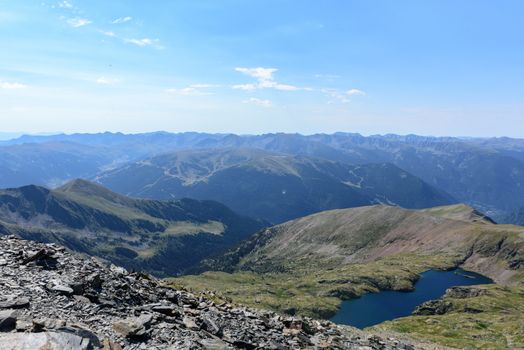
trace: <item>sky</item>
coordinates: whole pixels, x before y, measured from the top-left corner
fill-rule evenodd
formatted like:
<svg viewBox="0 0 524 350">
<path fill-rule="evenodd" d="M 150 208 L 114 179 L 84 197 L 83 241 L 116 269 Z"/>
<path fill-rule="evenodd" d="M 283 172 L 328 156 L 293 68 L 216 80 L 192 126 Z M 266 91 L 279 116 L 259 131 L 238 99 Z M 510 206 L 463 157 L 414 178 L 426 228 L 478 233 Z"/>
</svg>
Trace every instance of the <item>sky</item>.
<svg viewBox="0 0 524 350">
<path fill-rule="evenodd" d="M 31 133 L 119 131 L 129 133 L 163 130 L 172 132 L 191 131 L 255 134 L 270 132 L 329 133 L 338 131 L 357 132 L 367 135 L 384 133 L 462 136 L 499 136 L 524 137 L 524 1 L 518 0 L 229 0 L 126 0 L 53 0 L 27 1 L 0 0 L 0 133 L 25 132 Z"/>
</svg>

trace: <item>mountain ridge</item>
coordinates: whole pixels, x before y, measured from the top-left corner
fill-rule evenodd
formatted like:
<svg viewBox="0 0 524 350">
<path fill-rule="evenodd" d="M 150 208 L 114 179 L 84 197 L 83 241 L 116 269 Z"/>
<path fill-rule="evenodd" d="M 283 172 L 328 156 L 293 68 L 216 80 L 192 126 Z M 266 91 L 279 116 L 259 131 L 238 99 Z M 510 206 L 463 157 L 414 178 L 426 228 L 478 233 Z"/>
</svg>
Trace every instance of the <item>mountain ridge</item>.
<svg viewBox="0 0 524 350">
<path fill-rule="evenodd" d="M 118 192 L 141 197 L 163 199 L 185 197 L 214 199 L 227 205 L 239 212 L 252 217 L 259 217 L 274 223 L 281 222 L 322 210 L 358 206 L 379 202 L 410 207 L 428 207 L 456 202 L 453 198 L 392 164 L 370 164 L 355 166 L 327 160 L 303 156 L 291 156 L 287 154 L 278 154 L 257 149 L 237 148 L 192 150 L 176 152 L 147 159 L 102 174 L 96 177 L 96 181 Z M 273 210 L 274 206 L 280 207 L 278 211 Z"/>
<path fill-rule="evenodd" d="M 18 234 L 23 237 L 64 244 L 72 249 L 103 257 L 130 268 L 147 270 L 161 274 L 177 274 L 190 267 L 208 254 L 216 253 L 255 232 L 265 225 L 261 222 L 237 215 L 224 205 L 211 201 L 200 201 L 189 199 L 168 202 L 130 198 L 110 191 L 96 184 L 83 180 L 74 180 L 60 188 L 53 190 L 33 185 L 12 189 L 0 190 L 0 221 L 6 231 Z"/>
</svg>

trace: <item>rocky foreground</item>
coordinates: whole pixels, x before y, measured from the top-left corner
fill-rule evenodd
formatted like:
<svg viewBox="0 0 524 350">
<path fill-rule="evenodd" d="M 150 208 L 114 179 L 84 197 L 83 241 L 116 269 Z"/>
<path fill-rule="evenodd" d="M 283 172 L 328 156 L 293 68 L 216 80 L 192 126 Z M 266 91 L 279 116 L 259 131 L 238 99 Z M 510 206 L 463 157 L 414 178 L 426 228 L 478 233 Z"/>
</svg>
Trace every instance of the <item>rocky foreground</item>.
<svg viewBox="0 0 524 350">
<path fill-rule="evenodd" d="M 349 327 L 339 327 L 327 321 L 318 321 L 306 318 L 284 317 L 272 312 L 260 312 L 222 302 L 215 302 L 209 298 L 162 286 L 155 279 L 140 273 L 129 273 L 122 268 L 107 264 L 94 258 L 86 258 L 73 254 L 54 244 L 43 244 L 22 240 L 13 236 L 2 236 L 0 240 L 0 349 L 18 350 L 27 349 L 102 349 L 106 350 L 129 349 L 416 349 L 422 348 L 395 339 L 368 334 Z"/>
</svg>

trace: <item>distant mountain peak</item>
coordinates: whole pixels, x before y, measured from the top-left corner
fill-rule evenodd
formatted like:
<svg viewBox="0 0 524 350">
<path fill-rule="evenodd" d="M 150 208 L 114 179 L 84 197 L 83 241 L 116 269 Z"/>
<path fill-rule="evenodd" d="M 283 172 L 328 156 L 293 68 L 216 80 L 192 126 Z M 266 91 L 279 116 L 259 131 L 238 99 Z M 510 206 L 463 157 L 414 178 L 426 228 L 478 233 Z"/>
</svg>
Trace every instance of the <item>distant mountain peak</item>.
<svg viewBox="0 0 524 350">
<path fill-rule="evenodd" d="M 77 178 L 72 180 L 61 186 L 56 189 L 57 192 L 78 194 L 83 196 L 96 197 L 102 198 L 114 202 L 120 202 L 129 200 L 124 196 L 114 192 L 100 185 L 81 178 Z"/>
</svg>

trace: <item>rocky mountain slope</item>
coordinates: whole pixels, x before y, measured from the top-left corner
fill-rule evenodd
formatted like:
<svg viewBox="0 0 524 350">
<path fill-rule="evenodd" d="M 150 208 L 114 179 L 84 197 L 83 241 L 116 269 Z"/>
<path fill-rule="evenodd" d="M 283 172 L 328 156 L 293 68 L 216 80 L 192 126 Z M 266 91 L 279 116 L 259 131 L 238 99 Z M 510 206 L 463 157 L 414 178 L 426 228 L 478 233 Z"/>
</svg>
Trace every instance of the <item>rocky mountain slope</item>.
<svg viewBox="0 0 524 350">
<path fill-rule="evenodd" d="M 451 196 L 429 185 L 423 181 L 391 164 L 370 164 L 357 166 L 320 159 L 271 153 L 262 150 L 241 148 L 226 148 L 182 151 L 159 156 L 133 163 L 99 175 L 96 180 L 108 188 L 127 195 L 159 199 L 168 199 L 185 197 L 216 200 L 245 215 L 262 218 L 274 223 L 278 223 L 320 211 L 329 209 L 353 207 L 377 203 L 382 203 L 412 208 L 424 208 L 456 202 Z"/>
<path fill-rule="evenodd" d="M 383 290 L 411 290 L 421 273 L 429 269 L 451 269 L 459 266 L 488 276 L 501 285 L 522 285 L 524 281 L 524 227 L 499 225 L 465 204 L 421 210 L 409 210 L 396 207 L 375 206 L 328 211 L 315 214 L 266 229 L 239 244 L 224 255 L 206 260 L 199 271 L 209 271 L 199 275 L 181 277 L 170 281 L 174 285 L 198 289 L 208 289 L 218 291 L 238 302 L 253 306 L 272 309 L 291 314 L 300 314 L 328 318 L 335 314 L 342 300 L 358 297 L 365 293 Z"/>
<path fill-rule="evenodd" d="M 271 312 L 261 312 L 220 301 L 210 295 L 195 295 L 182 290 L 176 290 L 160 285 L 155 279 L 140 273 L 129 273 L 121 267 L 107 266 L 96 259 L 79 257 L 54 244 L 43 244 L 22 240 L 12 236 L 2 236 L 0 242 L 0 348 L 5 350 L 34 349 L 56 349 L 85 350 L 102 348 L 106 350 L 137 349 L 323 349 L 429 349 L 434 347 L 358 331 L 348 327 L 339 327 L 329 322 L 297 317 L 283 317 Z"/>
<path fill-rule="evenodd" d="M 496 224 L 488 217 L 467 205 L 455 205 L 421 210 L 409 210 L 396 207 L 374 206 L 322 212 L 269 228 L 244 241 L 222 256 L 205 261 L 200 271 L 219 270 L 168 280 L 172 285 L 217 291 L 235 301 L 255 307 L 272 309 L 289 314 L 297 314 L 328 318 L 336 313 L 342 300 L 358 297 L 365 293 L 387 290 L 407 291 L 412 290 L 421 273 L 429 269 L 450 269 L 459 267 L 491 277 L 498 284 L 480 298 L 442 301 L 423 306 L 427 310 L 433 310 L 431 315 L 419 313 L 379 325 L 376 329 L 405 333 L 421 339 L 429 339 L 442 345 L 463 348 L 518 348 L 523 345 L 524 334 L 522 314 L 518 310 L 522 309 L 524 281 L 524 227 Z"/>
<path fill-rule="evenodd" d="M 401 254 L 437 255 L 446 256 L 475 271 L 488 276 L 503 284 L 517 283 L 524 274 L 524 227 L 507 225 L 496 225 L 492 220 L 466 205 L 454 205 L 421 210 L 409 210 L 397 207 L 385 206 L 374 206 L 327 211 L 315 214 L 272 227 L 259 233 L 245 241 L 222 257 L 208 261 L 211 267 L 215 264 L 222 270 L 234 270 L 267 271 L 284 270 L 291 264 L 312 261 L 338 260 L 345 264 L 366 263 Z"/>
<path fill-rule="evenodd" d="M 0 191 L 0 233 L 14 233 L 25 238 L 62 244 L 71 249 L 102 257 L 132 269 L 145 270 L 162 275 L 175 275 L 197 264 L 204 258 L 230 247 L 263 227 L 263 223 L 236 214 L 226 207 L 216 202 L 185 199 L 174 201 L 158 201 L 134 199 L 117 194 L 95 184 L 82 180 L 75 180 L 55 190 L 51 190 L 36 186 L 30 186 Z"/>
</svg>

